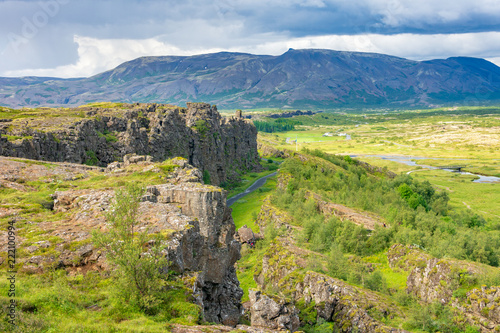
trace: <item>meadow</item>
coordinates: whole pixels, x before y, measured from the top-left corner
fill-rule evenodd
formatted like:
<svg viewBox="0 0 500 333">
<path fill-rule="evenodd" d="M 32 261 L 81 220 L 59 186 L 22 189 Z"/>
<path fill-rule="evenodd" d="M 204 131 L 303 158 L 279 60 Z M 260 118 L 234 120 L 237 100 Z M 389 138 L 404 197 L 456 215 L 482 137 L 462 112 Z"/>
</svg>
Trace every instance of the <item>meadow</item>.
<svg viewBox="0 0 500 333">
<path fill-rule="evenodd" d="M 375 166 L 384 167 L 398 174 L 409 173 L 416 179 L 427 180 L 437 188 L 449 192 L 451 205 L 470 209 L 490 219 L 499 220 L 498 203 L 500 199 L 499 183 L 480 183 L 472 182 L 476 177 L 469 175 L 439 170 L 428 170 L 425 166 L 439 167 L 444 166 L 465 165 L 464 171 L 483 175 L 500 177 L 500 115 L 496 108 L 472 108 L 470 109 L 446 109 L 381 113 L 355 114 L 351 116 L 344 114 L 335 114 L 321 115 L 295 117 L 304 124 L 298 125 L 292 131 L 273 133 L 260 133 L 261 140 L 274 142 L 277 147 L 297 151 L 304 149 L 313 150 L 317 149 L 330 154 L 350 155 Z M 388 160 L 392 156 L 406 156 L 417 165 L 412 166 Z M 328 132 L 331 136 L 322 136 Z M 349 139 L 343 134 L 349 134 Z"/>
</svg>

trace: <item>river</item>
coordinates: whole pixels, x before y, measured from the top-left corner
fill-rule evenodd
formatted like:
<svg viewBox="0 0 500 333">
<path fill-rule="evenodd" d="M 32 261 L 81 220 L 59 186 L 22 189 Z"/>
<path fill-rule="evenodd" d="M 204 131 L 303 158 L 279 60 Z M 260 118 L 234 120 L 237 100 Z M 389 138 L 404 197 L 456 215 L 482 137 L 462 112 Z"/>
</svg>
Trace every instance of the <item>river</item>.
<svg viewBox="0 0 500 333">
<path fill-rule="evenodd" d="M 413 160 L 423 160 L 427 159 L 442 160 L 450 160 L 446 158 L 439 158 L 421 157 L 409 156 L 387 155 L 351 155 L 349 156 L 354 158 L 359 157 L 376 157 L 385 160 L 387 160 L 411 166 L 418 166 L 432 170 L 439 169 L 441 168 L 425 165 L 418 164 Z M 486 176 L 472 173 L 468 172 L 459 172 L 461 174 L 474 176 L 479 178 L 473 180 L 473 182 L 478 183 L 493 183 L 500 182 L 500 177 L 490 176 Z M 453 172 L 457 172 L 457 171 L 449 169 L 440 169 L 446 171 Z M 467 159 L 454 159 L 457 161 L 464 161 Z M 407 173 L 415 172 L 411 171 Z"/>
</svg>

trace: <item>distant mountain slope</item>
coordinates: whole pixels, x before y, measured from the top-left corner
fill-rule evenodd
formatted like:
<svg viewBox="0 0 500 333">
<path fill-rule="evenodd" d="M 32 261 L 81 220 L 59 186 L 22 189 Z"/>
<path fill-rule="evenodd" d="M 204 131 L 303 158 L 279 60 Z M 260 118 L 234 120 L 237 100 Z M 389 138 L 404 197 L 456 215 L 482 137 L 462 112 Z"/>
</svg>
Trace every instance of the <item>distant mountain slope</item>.
<svg viewBox="0 0 500 333">
<path fill-rule="evenodd" d="M 79 105 L 97 101 L 154 102 L 182 104 L 188 101 L 203 101 L 216 104 L 221 108 L 289 107 L 394 106 L 420 106 L 455 103 L 471 99 L 483 102 L 500 100 L 500 68 L 484 59 L 460 57 L 419 62 L 381 54 L 308 49 L 304 50 L 290 50 L 279 56 L 257 55 L 225 52 L 184 57 L 180 56 L 143 57 L 122 64 L 114 69 L 88 78 L 70 79 L 44 78 L 0 78 L 0 105 L 15 107 L 34 106 Z"/>
</svg>

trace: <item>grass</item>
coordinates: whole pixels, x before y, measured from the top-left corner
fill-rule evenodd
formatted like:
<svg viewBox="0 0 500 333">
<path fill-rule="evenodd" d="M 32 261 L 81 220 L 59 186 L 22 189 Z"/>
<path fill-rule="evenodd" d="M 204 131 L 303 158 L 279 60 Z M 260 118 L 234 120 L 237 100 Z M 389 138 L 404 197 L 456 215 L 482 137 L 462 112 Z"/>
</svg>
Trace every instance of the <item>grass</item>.
<svg viewBox="0 0 500 333">
<path fill-rule="evenodd" d="M 500 202 L 500 195 L 499 184 L 491 183 L 473 183 L 472 180 L 476 177 L 440 170 L 431 170 L 423 169 L 410 175 L 418 180 L 427 180 L 438 188 L 449 191 L 450 203 L 451 207 L 457 207 L 462 209 L 470 207 L 474 212 L 478 213 L 488 219 L 500 222 L 500 214 L 498 210 L 498 202 Z"/>
<path fill-rule="evenodd" d="M 243 246 L 241 253 L 241 259 L 237 263 L 236 269 L 239 282 L 244 294 L 242 298 L 242 302 L 245 302 L 249 300 L 249 289 L 258 289 L 257 284 L 254 279 L 254 275 L 256 271 L 256 267 L 260 264 L 264 255 L 266 249 L 264 248 L 260 249 L 254 248 L 253 249 L 246 246 Z"/>
<path fill-rule="evenodd" d="M 277 171 L 278 167 L 276 163 L 271 164 L 266 161 L 268 160 L 261 160 L 260 163 L 264 170 L 260 172 L 250 172 L 243 175 L 242 176 L 240 181 L 236 183 L 228 184 L 221 187 L 225 188 L 228 192 L 228 199 L 236 195 L 245 191 L 249 187 L 257 180 L 274 172 Z M 274 161 L 279 162 L 277 158 L 269 158 Z"/>
<path fill-rule="evenodd" d="M 117 304 L 111 296 L 112 279 L 98 273 L 90 272 L 85 275 L 68 276 L 64 270 L 59 270 L 40 275 L 27 275 L 17 274 L 16 279 L 16 295 L 19 332 L 150 332 L 165 332 L 169 323 L 194 324 L 198 321 L 200 308 L 188 300 L 183 286 L 178 284 L 171 287 L 167 294 L 169 301 L 168 307 L 161 313 L 155 316 L 145 315 L 134 309 L 130 309 L 124 304 Z M 2 309 L 10 301 L 7 297 L 8 283 L 6 273 L 0 273 L 0 301 Z M 0 330 L 10 333 L 11 329 L 3 320 L 0 324 Z"/>
<path fill-rule="evenodd" d="M 270 192 L 276 188 L 276 176 L 268 178 L 264 186 L 237 201 L 231 206 L 233 219 L 235 223 L 236 230 L 245 225 L 250 228 L 255 232 L 259 232 L 259 228 L 255 223 L 255 216 L 259 212 L 264 200 L 270 193 Z"/>
<path fill-rule="evenodd" d="M 394 155 L 428 157 L 428 159 L 414 160 L 419 164 L 437 166 L 467 164 L 466 171 L 485 175 L 500 176 L 500 120 L 497 107 L 464 108 L 425 110 L 406 112 L 390 112 L 386 114 L 368 113 L 364 115 L 343 115 L 347 120 L 350 116 L 352 121 L 343 120 L 343 125 L 325 120 L 299 127 L 294 131 L 272 134 L 258 133 L 265 141 L 272 142 L 275 147 L 296 150 L 295 142 L 286 144 L 285 138 L 298 139 L 298 148 L 318 149 L 331 154 L 358 155 L 357 158 L 379 167 L 386 167 L 397 174 L 412 172 L 412 177 L 422 180 L 427 180 L 437 188 L 449 192 L 452 206 L 465 208 L 470 207 L 475 212 L 493 220 L 500 220 L 497 205 L 500 200 L 500 191 L 497 184 L 487 184 L 471 183 L 473 177 L 453 174 L 446 171 L 428 170 L 382 159 L 373 155 Z M 353 139 L 347 140 L 343 137 L 321 137 L 324 132 L 337 133 L 341 132 L 350 134 Z"/>
<path fill-rule="evenodd" d="M 396 271 L 390 268 L 387 257 L 387 251 L 370 256 L 364 257 L 363 260 L 364 262 L 371 263 L 375 266 L 377 270 L 381 272 L 387 283 L 388 288 L 397 291 L 401 291 L 405 290 L 408 276 L 408 273 L 403 271 Z"/>
</svg>

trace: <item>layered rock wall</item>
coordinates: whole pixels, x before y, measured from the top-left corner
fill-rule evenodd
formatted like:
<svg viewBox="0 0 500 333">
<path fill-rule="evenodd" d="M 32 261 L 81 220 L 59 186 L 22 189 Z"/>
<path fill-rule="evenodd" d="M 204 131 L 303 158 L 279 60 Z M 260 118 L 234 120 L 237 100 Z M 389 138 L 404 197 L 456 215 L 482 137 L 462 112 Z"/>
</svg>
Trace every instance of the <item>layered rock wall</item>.
<svg viewBox="0 0 500 333">
<path fill-rule="evenodd" d="M 0 124 L 0 155 L 27 158 L 39 160 L 93 164 L 103 166 L 115 161 L 122 161 L 125 155 L 133 153 L 152 156 L 154 161 L 162 161 L 170 157 L 181 156 L 187 158 L 190 164 L 200 169 L 211 184 L 219 184 L 238 177 L 238 172 L 260 168 L 256 142 L 257 130 L 251 122 L 240 118 L 222 118 L 215 107 L 205 103 L 187 103 L 187 108 L 156 104 L 144 104 L 126 105 L 117 110 L 91 107 L 86 107 L 75 109 L 82 117 L 42 117 L 17 119 Z"/>
<path fill-rule="evenodd" d="M 226 192 L 218 187 L 201 184 L 201 172 L 180 158 L 170 160 L 172 169 L 168 174 L 162 173 L 161 168 L 164 164 L 148 162 L 146 157 L 135 156 L 126 159 L 129 165 L 121 168 L 116 166 L 106 169 L 58 163 L 43 163 L 37 164 L 32 161 L 0 157 L 1 172 L 0 186 L 23 183 L 27 180 L 39 179 L 43 182 L 72 181 L 72 186 L 67 190 L 58 190 L 51 194 L 53 209 L 60 217 L 54 220 L 34 222 L 29 215 L 15 217 L 19 210 L 0 209 L 0 217 L 11 216 L 29 226 L 40 237 L 30 240 L 24 233 L 17 237 L 22 250 L 17 259 L 20 265 L 19 270 L 26 273 L 42 273 L 56 268 L 65 269 L 71 273 L 83 273 L 93 270 L 99 271 L 112 269 L 106 259 L 105 251 L 94 247 L 91 235 L 92 230 L 105 231 L 109 226 L 106 220 L 106 212 L 111 210 L 116 190 L 93 183 L 98 188 L 78 188 L 81 184 L 89 181 L 91 171 L 93 177 L 126 183 L 133 174 L 158 174 L 165 183 L 148 186 L 139 205 L 136 230 L 165 235 L 164 252 L 170 264 L 169 270 L 175 271 L 191 290 L 193 298 L 203 311 L 204 321 L 236 326 L 241 315 L 241 299 L 243 292 L 239 286 L 234 266 L 240 255 L 240 243 L 234 240 L 235 228 L 230 209 L 226 204 Z M 6 232 L 0 230 L 0 254 L 7 252 L 7 241 Z M 18 191 L 28 191 L 30 188 L 22 188 Z"/>
</svg>

